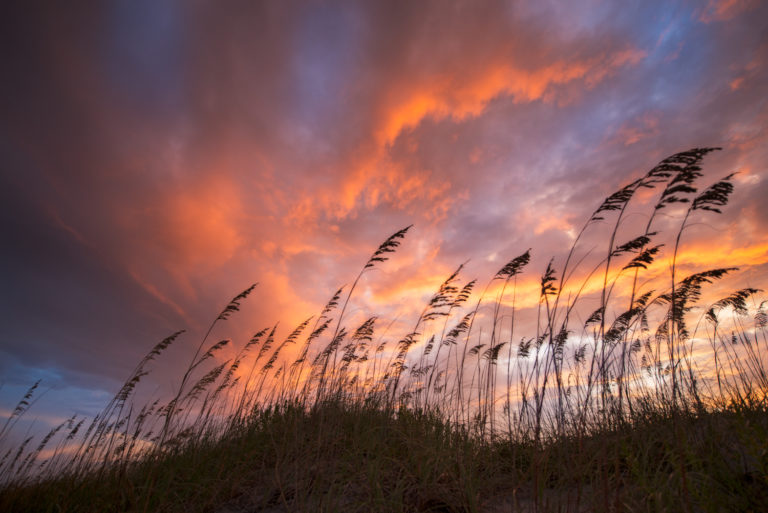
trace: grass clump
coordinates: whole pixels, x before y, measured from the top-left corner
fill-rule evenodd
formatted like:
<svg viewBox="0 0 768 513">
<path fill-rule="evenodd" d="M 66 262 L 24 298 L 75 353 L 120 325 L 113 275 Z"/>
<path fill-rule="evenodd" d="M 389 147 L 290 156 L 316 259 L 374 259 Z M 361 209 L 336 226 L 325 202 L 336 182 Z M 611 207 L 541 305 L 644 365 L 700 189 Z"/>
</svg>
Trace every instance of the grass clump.
<svg viewBox="0 0 768 513">
<path fill-rule="evenodd" d="M 523 308 L 523 280 L 533 252 L 529 249 L 502 266 L 477 297 L 477 280 L 464 281 L 461 266 L 444 281 L 404 333 L 392 338 L 377 316 L 357 319 L 347 312 L 355 290 L 367 271 L 384 264 L 412 227 L 396 231 L 372 253 L 350 287 L 337 290 L 317 317 L 308 318 L 282 339 L 276 325 L 259 330 L 225 362 L 217 358 L 233 341 L 209 341 L 220 323 L 227 321 L 257 287 L 250 286 L 226 305 L 200 341 L 178 386 L 164 398 L 140 403 L 136 391 L 150 367 L 182 335 L 180 331 L 155 344 L 101 414 L 91 420 L 70 418 L 34 445 L 30 439 L 7 449 L 0 461 L 0 511 L 194 511 L 223 513 L 275 511 L 759 511 L 768 498 L 768 381 L 765 366 L 767 316 L 757 288 L 742 288 L 704 305 L 705 288 L 734 272 L 736 268 L 699 269 L 682 277 L 679 259 L 686 229 L 697 216 L 718 214 L 734 190 L 729 175 L 700 190 L 701 162 L 715 148 L 701 148 L 673 155 L 606 198 L 580 230 L 560 270 L 552 259 L 540 278 L 534 306 Z M 641 188 L 656 192 L 645 224 L 631 234 L 626 219 Z M 17 405 L 0 431 L 1 444 L 33 401 L 36 383 Z M 588 242 L 606 248 L 602 255 L 582 247 Z M 607 245 L 595 236 L 607 233 Z"/>
<path fill-rule="evenodd" d="M 75 480 L 66 477 L 4 490 L 5 505 L 20 510 L 45 510 L 49 504 L 66 511 L 398 511 L 470 511 L 476 506 L 478 473 L 475 446 L 467 434 L 454 430 L 435 414 L 405 410 L 393 412 L 374 404 L 329 401 L 308 410 L 297 404 L 273 405 L 255 412 L 246 424 L 234 427 L 222 437 L 190 438 L 175 449 L 137 463 L 122 474 L 111 468 L 99 475 Z"/>
</svg>

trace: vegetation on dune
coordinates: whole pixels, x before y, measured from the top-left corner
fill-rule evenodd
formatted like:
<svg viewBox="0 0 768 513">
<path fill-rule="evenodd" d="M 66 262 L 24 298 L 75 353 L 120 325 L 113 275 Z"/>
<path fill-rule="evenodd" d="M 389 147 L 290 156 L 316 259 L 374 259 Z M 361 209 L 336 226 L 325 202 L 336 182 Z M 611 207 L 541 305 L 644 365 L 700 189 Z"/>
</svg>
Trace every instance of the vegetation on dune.
<svg viewBox="0 0 768 513">
<path fill-rule="evenodd" d="M 88 421 L 71 417 L 38 442 L 28 439 L 0 454 L 0 511 L 202 511 L 218 513 L 256 511 L 759 511 L 768 499 L 768 376 L 765 365 L 768 317 L 758 289 L 740 289 L 703 305 L 704 288 L 733 272 L 735 268 L 704 269 L 682 276 L 679 258 L 686 228 L 700 216 L 718 214 L 733 192 L 732 175 L 700 189 L 701 163 L 712 147 L 675 154 L 606 198 L 583 225 L 560 269 L 551 260 L 540 280 L 534 319 L 522 319 L 520 282 L 531 260 L 531 249 L 504 264 L 478 296 L 475 280 L 462 282 L 462 265 L 443 282 L 408 329 L 392 340 L 376 315 L 350 326 L 348 307 L 365 272 L 385 263 L 412 227 L 395 232 L 374 251 L 350 287 L 337 290 L 317 317 L 308 318 L 282 339 L 276 325 L 260 329 L 226 361 L 216 358 L 231 340 L 211 341 L 218 324 L 226 321 L 257 288 L 253 284 L 225 306 L 199 344 L 176 389 L 165 399 L 138 404 L 136 391 L 154 363 L 183 333 L 178 331 L 153 347 L 100 415 Z M 640 233 L 627 234 L 625 220 L 641 189 L 656 195 Z M 0 429 L 1 444 L 33 401 L 35 383 Z M 583 251 L 584 240 L 608 226 L 603 256 Z M 679 214 L 679 225 L 666 242 L 659 229 L 661 214 Z M 669 265 L 661 275 L 653 269 L 662 256 Z"/>
</svg>

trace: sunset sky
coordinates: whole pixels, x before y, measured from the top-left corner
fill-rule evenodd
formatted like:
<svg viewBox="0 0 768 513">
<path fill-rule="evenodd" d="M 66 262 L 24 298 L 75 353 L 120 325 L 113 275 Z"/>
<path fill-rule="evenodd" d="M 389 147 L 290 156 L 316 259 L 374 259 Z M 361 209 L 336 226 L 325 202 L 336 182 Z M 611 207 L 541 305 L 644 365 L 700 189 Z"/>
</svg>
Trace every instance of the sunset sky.
<svg viewBox="0 0 768 513">
<path fill-rule="evenodd" d="M 665 156 L 694 147 L 722 146 L 704 161 L 705 184 L 735 171 L 736 192 L 723 214 L 696 219 L 685 240 L 684 263 L 700 266 L 740 266 L 732 286 L 768 288 L 768 3 L 756 0 L 523 2 L 466 1 L 292 2 L 127 0 L 107 2 L 22 2 L 0 8 L 0 175 L 2 311 L 0 342 L 0 418 L 37 378 L 48 391 L 37 412 L 41 419 L 96 412 L 153 344 L 178 329 L 188 329 L 166 367 L 181 370 L 210 322 L 233 296 L 256 281 L 257 289 L 222 333 L 240 344 L 252 332 L 280 321 L 281 336 L 319 309 L 339 286 L 350 283 L 377 245 L 396 230 L 414 224 L 394 259 L 364 277 L 350 310 L 411 320 L 430 293 L 460 264 L 468 260 L 464 276 L 486 282 L 508 259 L 533 248 L 529 279 L 536 282 L 552 256 L 557 267 L 581 226 L 605 196 L 647 171 Z M 174 385 L 178 374 L 153 374 L 157 388 Z M 633 223 L 649 213 L 638 207 Z"/>
</svg>

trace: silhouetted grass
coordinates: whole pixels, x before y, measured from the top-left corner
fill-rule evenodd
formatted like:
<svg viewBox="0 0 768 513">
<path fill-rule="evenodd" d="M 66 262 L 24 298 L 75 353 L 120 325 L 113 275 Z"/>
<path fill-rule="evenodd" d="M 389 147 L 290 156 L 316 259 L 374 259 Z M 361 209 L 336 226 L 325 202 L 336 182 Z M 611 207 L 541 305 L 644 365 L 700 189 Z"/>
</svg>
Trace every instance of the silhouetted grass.
<svg viewBox="0 0 768 513">
<path fill-rule="evenodd" d="M 0 454 L 0 511 L 564 511 L 760 511 L 768 501 L 768 438 L 765 301 L 757 302 L 758 289 L 744 288 L 701 306 L 703 289 L 736 269 L 706 269 L 681 277 L 678 259 L 686 228 L 697 216 L 718 214 L 733 190 L 730 175 L 699 191 L 702 161 L 712 147 L 672 155 L 643 176 L 607 197 L 584 224 L 559 271 L 552 260 L 542 275 L 533 319 L 522 319 L 518 281 L 526 272 L 534 250 L 527 250 L 503 265 L 477 297 L 475 280 L 463 281 L 461 266 L 445 280 L 405 332 L 393 337 L 376 315 L 350 327 L 345 314 L 358 284 L 369 269 L 384 264 L 412 227 L 403 228 L 385 240 L 368 259 L 350 287 L 337 290 L 317 317 L 308 318 L 282 339 L 276 326 L 260 329 L 225 362 L 216 357 L 231 340 L 209 341 L 218 324 L 227 320 L 257 288 L 253 284 L 225 306 L 198 345 L 178 385 L 164 400 L 135 405 L 136 392 L 152 363 L 183 334 L 179 331 L 154 346 L 99 416 L 88 421 L 72 417 L 36 443 L 29 439 Z M 641 188 L 658 191 L 640 233 L 625 233 L 627 210 Z M 32 386 L 0 430 L 0 444 L 32 403 L 37 385 Z M 583 251 L 582 242 L 602 229 L 608 235 L 603 256 Z M 680 225 L 666 240 L 656 229 L 660 212 L 679 215 Z M 668 271 L 652 273 L 655 261 L 667 257 Z M 597 281 L 599 292 L 584 292 Z"/>
</svg>

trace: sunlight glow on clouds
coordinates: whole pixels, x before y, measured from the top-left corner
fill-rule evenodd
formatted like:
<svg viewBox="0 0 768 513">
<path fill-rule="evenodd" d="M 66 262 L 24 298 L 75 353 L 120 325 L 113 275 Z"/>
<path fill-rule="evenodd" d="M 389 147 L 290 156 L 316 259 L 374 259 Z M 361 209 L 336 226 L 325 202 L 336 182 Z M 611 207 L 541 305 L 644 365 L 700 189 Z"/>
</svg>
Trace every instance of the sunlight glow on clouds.
<svg viewBox="0 0 768 513">
<path fill-rule="evenodd" d="M 10 9 L 2 21 L 3 75 L 0 132 L 2 225 L 5 322 L 0 333 L 0 373 L 20 386 L 36 379 L 35 370 L 55 368 L 68 385 L 111 390 L 153 342 L 181 328 L 190 329 L 189 347 L 227 300 L 251 283 L 260 282 L 228 335 L 239 341 L 258 328 L 280 321 L 280 336 L 317 311 L 340 285 L 350 283 L 376 246 L 397 228 L 416 225 L 391 262 L 364 277 L 351 312 L 414 317 L 446 275 L 468 260 L 464 277 L 484 283 L 511 257 L 533 247 L 530 272 L 518 285 L 534 295 L 525 305 L 534 309 L 539 276 L 552 256 L 558 268 L 583 223 L 604 197 L 673 153 L 697 146 L 724 146 L 704 162 L 707 183 L 736 170 L 736 193 L 722 216 L 703 217 L 687 234 L 679 265 L 743 266 L 749 279 L 765 282 L 768 140 L 767 4 L 740 0 L 711 1 L 702 8 L 685 3 L 645 2 L 631 6 L 595 1 L 582 3 L 428 2 L 311 3 L 121 2 L 118 7 Z M 655 193 L 641 191 L 637 211 L 628 212 L 627 230 L 642 226 Z M 660 223 L 673 230 L 679 220 L 663 218 Z M 668 270 L 668 260 L 657 262 L 659 276 Z M 587 236 L 584 250 L 598 244 Z"/>
</svg>

